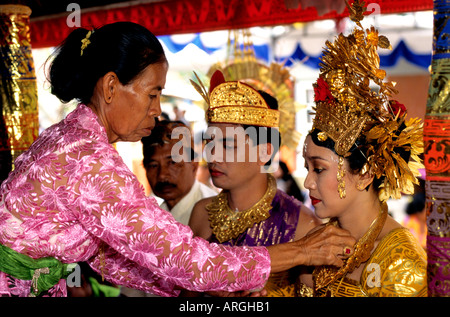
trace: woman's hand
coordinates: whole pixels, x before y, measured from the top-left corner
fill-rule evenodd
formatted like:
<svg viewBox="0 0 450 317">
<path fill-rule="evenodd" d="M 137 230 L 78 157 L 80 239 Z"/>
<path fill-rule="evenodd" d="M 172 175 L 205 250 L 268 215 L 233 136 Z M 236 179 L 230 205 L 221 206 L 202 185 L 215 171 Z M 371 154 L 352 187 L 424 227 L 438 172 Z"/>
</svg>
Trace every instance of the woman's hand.
<svg viewBox="0 0 450 317">
<path fill-rule="evenodd" d="M 347 230 L 333 226 L 327 225 L 320 225 L 300 240 L 292 242 L 267 247 L 271 257 L 271 262 L 272 272 L 280 272 L 299 265 L 311 266 L 332 265 L 339 267 L 343 265 L 343 260 L 352 254 L 354 251 L 353 247 L 356 241 Z"/>
</svg>

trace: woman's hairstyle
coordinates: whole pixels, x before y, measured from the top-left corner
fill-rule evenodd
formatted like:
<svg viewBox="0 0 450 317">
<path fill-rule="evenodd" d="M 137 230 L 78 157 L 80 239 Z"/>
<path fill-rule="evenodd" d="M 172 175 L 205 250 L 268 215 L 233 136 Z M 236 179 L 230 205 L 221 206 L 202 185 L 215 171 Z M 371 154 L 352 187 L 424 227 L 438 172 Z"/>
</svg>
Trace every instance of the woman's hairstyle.
<svg viewBox="0 0 450 317">
<path fill-rule="evenodd" d="M 369 154 L 369 149 L 377 146 L 376 142 L 367 142 L 363 136 L 361 136 L 350 149 L 347 156 L 345 158 L 349 165 L 350 172 L 353 174 L 357 174 L 361 172 L 363 168 L 368 162 L 367 158 Z M 330 137 L 322 141 L 319 135 L 322 132 L 318 129 L 314 129 L 309 133 L 315 145 L 327 148 L 331 150 L 336 154 L 335 143 Z M 405 162 L 409 161 L 411 154 L 410 147 L 407 145 L 403 147 L 394 147 L 393 152 L 399 155 Z M 378 177 L 375 175 L 373 183 L 373 187 L 377 193 L 379 192 L 386 176 L 382 175 Z M 403 125 L 402 130 L 407 126 Z M 366 188 L 368 190 L 370 186 Z"/>
<path fill-rule="evenodd" d="M 128 84 L 134 79 L 148 66 L 156 63 L 167 62 L 161 43 L 152 33 L 143 26 L 130 22 L 116 22 L 91 31 L 81 28 L 76 29 L 67 37 L 50 57 L 51 63 L 49 70 L 48 79 L 51 85 L 51 92 L 63 102 L 65 103 L 75 99 L 80 102 L 87 104 L 91 99 L 97 81 L 108 72 L 113 72 L 117 75 L 120 82 L 124 85 Z M 89 40 L 87 45 L 85 39 Z"/>
</svg>

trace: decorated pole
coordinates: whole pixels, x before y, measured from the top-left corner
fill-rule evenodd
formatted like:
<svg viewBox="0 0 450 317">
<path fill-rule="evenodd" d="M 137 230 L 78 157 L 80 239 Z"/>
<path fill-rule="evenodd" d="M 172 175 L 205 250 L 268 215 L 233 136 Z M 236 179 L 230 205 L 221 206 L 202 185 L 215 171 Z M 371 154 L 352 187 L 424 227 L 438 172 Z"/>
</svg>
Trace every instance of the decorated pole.
<svg viewBox="0 0 450 317">
<path fill-rule="evenodd" d="M 22 5 L 0 5 L 0 55 L 1 59 L 0 68 L 0 108 L 1 112 L 0 129 L 0 183 L 4 180 L 9 172 L 14 168 L 13 163 L 16 158 L 32 144 L 37 137 L 39 132 L 37 89 L 36 79 L 30 41 L 29 17 L 31 13 L 30 8 Z"/>
<path fill-rule="evenodd" d="M 448 22 L 450 14 L 450 0 L 434 0 L 434 25 L 432 66 L 424 129 L 424 162 L 426 170 L 426 187 L 427 221 L 428 232 L 427 241 L 428 265 L 428 290 L 429 296 L 437 297 L 450 296 L 450 156 L 450 39 L 450 23 Z"/>
</svg>

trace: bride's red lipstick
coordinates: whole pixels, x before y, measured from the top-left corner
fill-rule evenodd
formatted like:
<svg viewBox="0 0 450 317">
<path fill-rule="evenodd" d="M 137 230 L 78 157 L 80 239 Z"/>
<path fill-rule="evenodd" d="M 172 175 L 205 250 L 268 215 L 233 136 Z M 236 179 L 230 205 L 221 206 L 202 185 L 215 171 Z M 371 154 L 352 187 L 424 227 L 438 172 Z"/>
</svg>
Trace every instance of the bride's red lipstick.
<svg viewBox="0 0 450 317">
<path fill-rule="evenodd" d="M 312 196 L 310 196 L 311 202 L 313 206 L 320 202 L 322 201 Z"/>
</svg>

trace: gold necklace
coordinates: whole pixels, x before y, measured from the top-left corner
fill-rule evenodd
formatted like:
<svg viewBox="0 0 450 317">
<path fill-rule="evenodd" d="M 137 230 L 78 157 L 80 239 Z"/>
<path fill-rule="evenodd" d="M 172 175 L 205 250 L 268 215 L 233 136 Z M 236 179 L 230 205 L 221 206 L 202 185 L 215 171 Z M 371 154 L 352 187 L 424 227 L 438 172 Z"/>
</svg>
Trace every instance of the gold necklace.
<svg viewBox="0 0 450 317">
<path fill-rule="evenodd" d="M 229 206 L 226 192 L 223 191 L 213 198 L 212 202 L 206 206 L 209 216 L 209 220 L 211 224 L 212 230 L 217 239 L 221 243 L 236 238 L 243 232 L 250 228 L 256 223 L 258 223 L 266 219 L 270 216 L 269 212 L 272 208 L 271 204 L 276 193 L 277 189 L 275 178 L 268 173 L 268 185 L 265 193 L 261 199 L 253 206 L 247 210 L 239 211 L 233 211 Z"/>
<path fill-rule="evenodd" d="M 333 266 L 322 266 L 315 269 L 313 274 L 314 284 L 314 289 L 317 295 L 326 295 L 328 286 L 331 285 L 340 278 L 344 278 L 347 273 L 351 273 L 355 268 L 360 266 L 361 263 L 366 262 L 369 258 L 375 242 L 385 224 L 388 212 L 387 204 L 383 202 L 378 216 L 370 226 L 368 230 L 363 237 L 359 239 L 354 248 L 354 252 L 348 259 L 344 261 L 344 265 L 340 268 Z M 337 225 L 337 221 L 330 221 L 329 225 Z"/>
</svg>

